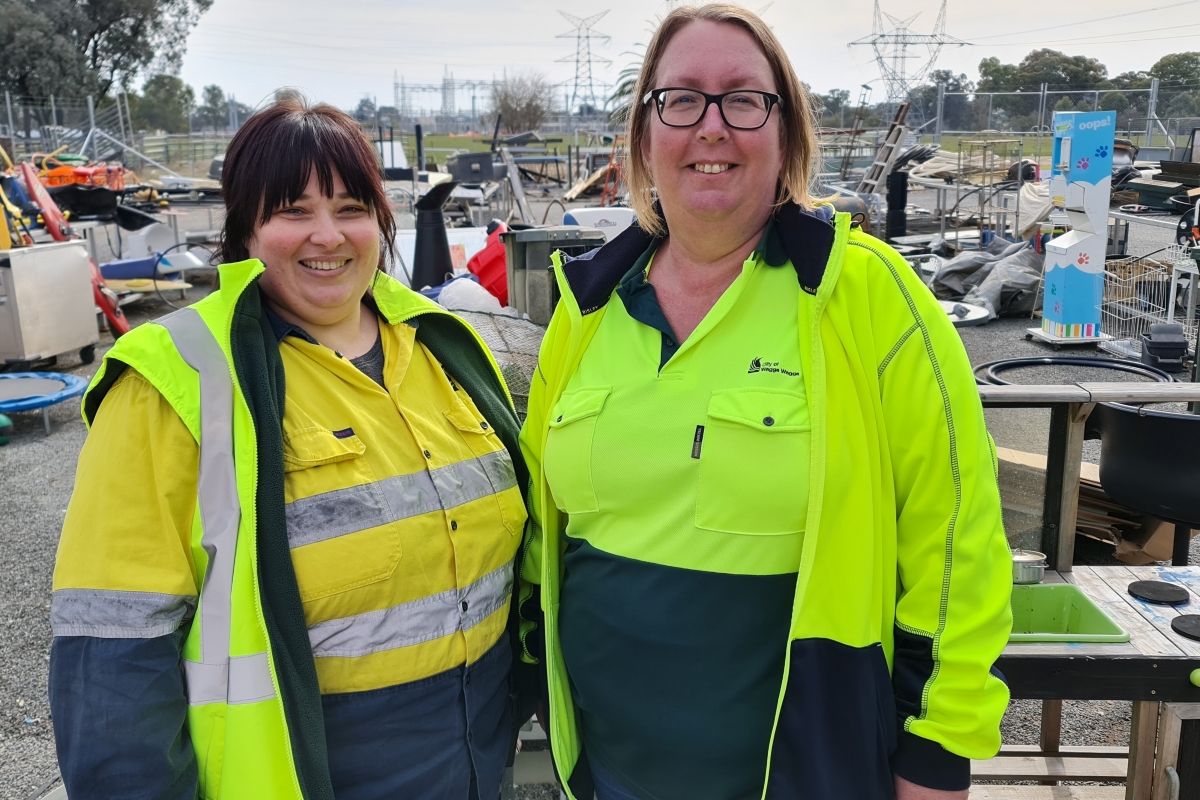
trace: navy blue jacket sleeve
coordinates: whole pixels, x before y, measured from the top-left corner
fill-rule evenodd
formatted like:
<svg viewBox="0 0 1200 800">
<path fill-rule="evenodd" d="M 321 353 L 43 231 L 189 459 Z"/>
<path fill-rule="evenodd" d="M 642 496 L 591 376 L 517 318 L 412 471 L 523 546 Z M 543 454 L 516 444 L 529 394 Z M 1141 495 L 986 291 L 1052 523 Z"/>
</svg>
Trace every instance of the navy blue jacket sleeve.
<svg viewBox="0 0 1200 800">
<path fill-rule="evenodd" d="M 197 766 L 187 730 L 187 702 L 180 658 L 182 634 L 178 633 L 147 639 L 113 639 L 79 636 L 56 636 L 51 647 L 49 695 L 61 773 L 70 800 L 97 798 L 129 800 L 195 800 L 198 792 Z"/>
</svg>

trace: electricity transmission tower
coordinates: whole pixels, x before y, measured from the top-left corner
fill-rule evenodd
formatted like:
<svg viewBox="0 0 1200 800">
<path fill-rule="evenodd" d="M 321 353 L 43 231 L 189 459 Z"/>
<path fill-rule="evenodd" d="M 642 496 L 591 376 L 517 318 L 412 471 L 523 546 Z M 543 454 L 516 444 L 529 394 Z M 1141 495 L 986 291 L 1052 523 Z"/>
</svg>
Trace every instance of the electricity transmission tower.
<svg viewBox="0 0 1200 800">
<path fill-rule="evenodd" d="M 875 0 L 872 34 L 849 43 L 849 46 L 871 45 L 881 76 L 885 83 L 888 104 L 893 107 L 908 98 L 911 90 L 919 86 L 932 70 L 943 46 L 965 46 L 969 43 L 945 33 L 947 0 L 942 1 L 933 34 L 916 34 L 910 27 L 917 15 L 903 20 L 881 11 L 879 0 Z M 884 18 L 893 27 L 885 29 Z"/>
<path fill-rule="evenodd" d="M 557 59 L 561 63 L 569 63 L 573 61 L 575 65 L 575 74 L 568 102 L 568 113 L 577 108 L 587 106 L 593 109 L 600 109 L 601 103 L 597 102 L 593 73 L 593 65 L 609 66 L 612 61 L 594 54 L 592 44 L 593 40 L 604 43 L 608 42 L 611 37 L 594 31 L 594 26 L 609 12 L 606 10 L 588 17 L 579 17 L 559 10 L 560 15 L 575 27 L 573 31 L 557 35 L 557 38 L 574 38 L 576 42 L 575 55 Z"/>
</svg>

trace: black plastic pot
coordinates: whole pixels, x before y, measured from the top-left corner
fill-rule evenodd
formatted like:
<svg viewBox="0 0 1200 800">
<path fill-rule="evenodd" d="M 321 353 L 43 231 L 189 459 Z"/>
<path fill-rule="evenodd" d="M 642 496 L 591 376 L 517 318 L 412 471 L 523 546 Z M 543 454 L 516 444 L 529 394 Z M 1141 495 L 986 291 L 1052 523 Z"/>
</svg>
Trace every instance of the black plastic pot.
<svg viewBox="0 0 1200 800">
<path fill-rule="evenodd" d="M 1176 524 L 1172 563 L 1186 566 L 1188 558 L 1189 529 L 1200 527 L 1200 468 L 1197 464 L 1197 455 L 1200 451 L 1200 415 L 1157 411 L 1122 404 L 1111 403 L 1098 405 L 1091 415 L 1098 418 L 1101 440 L 1100 482 L 1106 493 L 1116 502 Z"/>
</svg>

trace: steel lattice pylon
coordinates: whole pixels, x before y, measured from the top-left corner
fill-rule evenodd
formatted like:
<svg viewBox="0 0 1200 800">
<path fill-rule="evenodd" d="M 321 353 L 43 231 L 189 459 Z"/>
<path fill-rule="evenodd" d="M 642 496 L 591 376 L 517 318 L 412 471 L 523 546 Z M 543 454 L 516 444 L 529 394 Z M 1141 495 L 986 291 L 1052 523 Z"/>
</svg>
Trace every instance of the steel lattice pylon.
<svg viewBox="0 0 1200 800">
<path fill-rule="evenodd" d="M 881 76 L 885 83 L 888 103 L 894 105 L 907 99 L 911 90 L 919 85 L 932 70 L 943 46 L 965 46 L 969 43 L 945 33 L 947 0 L 942 1 L 933 34 L 916 34 L 910 27 L 917 15 L 905 19 L 901 19 L 881 11 L 879 0 L 875 0 L 872 35 L 850 42 L 849 46 L 869 45 L 873 48 Z M 909 51 L 924 48 L 926 56 L 918 69 L 909 69 L 909 61 L 920 57 L 919 53 Z M 884 18 L 891 26 L 890 30 L 884 27 Z"/>
<path fill-rule="evenodd" d="M 576 27 L 571 32 L 560 34 L 555 38 L 574 38 L 576 42 L 575 55 L 558 59 L 558 63 L 575 63 L 575 75 L 568 104 L 568 112 L 586 105 L 594 109 L 600 108 L 601 104 L 597 101 L 593 77 L 593 64 L 607 66 L 611 64 L 611 60 L 593 54 L 592 40 L 608 42 L 611 37 L 595 32 L 592 28 L 609 12 L 606 10 L 587 17 L 579 17 L 559 10 L 560 15 Z"/>
</svg>

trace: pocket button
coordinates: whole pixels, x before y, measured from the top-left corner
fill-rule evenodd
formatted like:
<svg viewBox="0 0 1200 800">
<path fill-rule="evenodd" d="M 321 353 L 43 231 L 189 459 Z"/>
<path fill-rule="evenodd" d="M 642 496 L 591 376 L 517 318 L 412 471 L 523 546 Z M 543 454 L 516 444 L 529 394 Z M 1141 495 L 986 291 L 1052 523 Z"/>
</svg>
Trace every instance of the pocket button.
<svg viewBox="0 0 1200 800">
<path fill-rule="evenodd" d="M 765 416 L 763 421 L 764 426 L 770 427 L 775 424 L 775 419 L 771 416 Z"/>
</svg>

